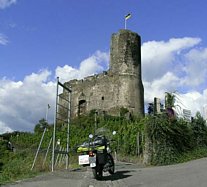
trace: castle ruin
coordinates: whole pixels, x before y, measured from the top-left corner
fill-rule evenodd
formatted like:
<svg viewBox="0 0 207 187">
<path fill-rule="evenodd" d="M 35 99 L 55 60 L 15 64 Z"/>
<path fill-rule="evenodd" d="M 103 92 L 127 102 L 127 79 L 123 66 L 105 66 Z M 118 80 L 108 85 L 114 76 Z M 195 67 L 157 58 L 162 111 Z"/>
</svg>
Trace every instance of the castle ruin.
<svg viewBox="0 0 207 187">
<path fill-rule="evenodd" d="M 120 108 L 126 108 L 132 115 L 139 116 L 144 116 L 144 90 L 142 82 L 141 65 L 141 39 L 139 35 L 129 30 L 119 30 L 119 33 L 112 34 L 110 50 L 110 63 L 109 70 L 97 75 L 87 77 L 81 80 L 72 80 L 63 84 L 68 87 L 71 87 L 72 91 L 71 96 L 71 116 L 73 117 L 87 113 L 93 110 L 101 111 L 107 114 L 116 116 L 120 115 Z M 63 90 L 62 97 L 67 97 L 67 93 Z M 63 100 L 58 101 L 63 103 Z"/>
</svg>

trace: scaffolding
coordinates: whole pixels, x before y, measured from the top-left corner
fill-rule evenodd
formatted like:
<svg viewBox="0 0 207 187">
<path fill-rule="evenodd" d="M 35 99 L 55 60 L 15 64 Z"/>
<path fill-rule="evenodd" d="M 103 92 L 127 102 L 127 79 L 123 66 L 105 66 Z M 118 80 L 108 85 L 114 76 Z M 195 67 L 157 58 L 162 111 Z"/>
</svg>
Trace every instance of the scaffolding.
<svg viewBox="0 0 207 187">
<path fill-rule="evenodd" d="M 59 82 L 59 77 L 57 77 L 57 81 L 56 100 L 55 112 L 54 123 L 52 147 L 52 164 L 51 169 L 52 167 L 52 173 L 54 170 L 54 166 L 57 165 L 59 158 L 59 163 L 62 159 L 64 155 L 65 156 L 66 162 L 66 169 L 68 169 L 69 163 L 69 141 L 70 125 L 71 107 L 71 95 L 72 89 Z M 64 147 L 60 146 L 59 151 L 58 149 L 57 151 L 57 146 L 58 144 L 60 145 L 60 139 L 56 145 L 56 128 L 58 123 L 60 123 L 61 121 L 64 125 L 66 122 L 67 126 L 67 131 L 66 150 Z M 68 97 L 63 97 L 61 92 L 61 94 L 60 95 L 59 90 L 61 88 L 63 89 L 65 94 Z M 65 111 L 67 115 L 66 119 L 65 116 L 62 115 L 61 110 Z M 64 101 L 64 103 L 59 101 L 61 97 L 61 101 Z M 55 158 L 55 154 L 57 154 L 56 161 Z"/>
</svg>

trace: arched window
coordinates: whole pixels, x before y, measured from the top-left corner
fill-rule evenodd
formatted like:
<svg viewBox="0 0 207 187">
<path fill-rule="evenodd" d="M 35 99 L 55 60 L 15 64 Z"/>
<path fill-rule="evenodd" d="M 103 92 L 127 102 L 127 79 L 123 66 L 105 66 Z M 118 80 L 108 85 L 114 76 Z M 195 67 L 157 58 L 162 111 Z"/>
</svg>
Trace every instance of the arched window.
<svg viewBox="0 0 207 187">
<path fill-rule="evenodd" d="M 86 100 L 79 100 L 78 109 L 78 115 L 80 115 L 86 113 Z"/>
</svg>

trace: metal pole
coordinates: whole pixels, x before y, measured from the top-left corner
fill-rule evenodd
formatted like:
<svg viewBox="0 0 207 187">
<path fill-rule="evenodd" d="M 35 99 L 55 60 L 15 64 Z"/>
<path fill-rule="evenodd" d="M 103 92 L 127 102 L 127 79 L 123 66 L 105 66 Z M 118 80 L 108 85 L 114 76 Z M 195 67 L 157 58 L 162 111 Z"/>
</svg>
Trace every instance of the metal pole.
<svg viewBox="0 0 207 187">
<path fill-rule="evenodd" d="M 52 158 L 52 173 L 54 170 L 54 163 L 55 149 L 55 137 L 56 129 L 57 115 L 57 110 L 58 96 L 58 89 L 59 77 L 57 77 L 57 85 L 56 100 L 56 106 L 55 111 L 54 122 L 53 137 L 53 143 Z"/>
<path fill-rule="evenodd" d="M 127 22 L 125 17 L 125 30 L 126 28 L 126 22 Z"/>
<path fill-rule="evenodd" d="M 63 154 L 62 160 L 62 164 L 64 159 L 66 163 L 67 161 L 67 157 L 68 159 L 67 155 L 67 148 L 68 147 L 64 148 L 63 152 L 64 150 L 66 153 L 66 154 Z"/>
<path fill-rule="evenodd" d="M 137 138 L 137 154 L 139 157 L 140 153 L 140 140 L 139 142 L 140 133 L 138 131 Z"/>
<path fill-rule="evenodd" d="M 96 133 L 97 125 L 97 111 L 95 111 L 95 124 L 94 135 Z"/>
<path fill-rule="evenodd" d="M 40 142 L 37 150 L 36 153 L 33 163 L 31 169 L 32 170 L 35 164 L 39 151 L 44 137 L 45 131 L 46 133 L 46 129 L 45 127 L 42 135 L 41 140 Z"/>
<path fill-rule="evenodd" d="M 49 104 L 48 104 L 46 109 L 46 113 L 45 120 L 47 123 L 48 119 L 47 121 L 48 116 Z"/>
<path fill-rule="evenodd" d="M 141 144 L 143 145 L 144 142 L 144 137 L 145 139 L 143 131 L 141 131 Z M 144 146 L 143 146 L 142 147 L 142 155 L 144 151 Z"/>
<path fill-rule="evenodd" d="M 69 138 L 70 128 L 70 124 L 71 110 L 71 92 L 69 92 L 68 99 L 69 103 L 68 101 L 68 121 L 67 136 L 67 143 L 66 152 L 67 150 L 66 159 L 66 169 L 68 169 L 69 161 Z"/>
<path fill-rule="evenodd" d="M 49 103 L 46 108 L 46 113 L 45 118 L 46 124 L 48 120 L 47 121 L 49 108 Z M 50 148 L 51 141 L 50 139 L 49 145 L 47 149 L 47 151 L 43 162 L 43 166 L 44 166 L 48 152 L 49 146 Z"/>
<path fill-rule="evenodd" d="M 63 154 L 64 151 L 66 151 L 64 147 L 62 147 L 61 152 L 62 152 L 59 159 L 58 164 L 58 166 L 61 166 L 62 159 L 64 155 Z"/>
<path fill-rule="evenodd" d="M 62 146 L 60 146 L 58 155 L 57 155 L 55 163 L 55 166 L 57 166 L 58 160 L 61 155 L 62 150 Z"/>
<path fill-rule="evenodd" d="M 52 136 L 51 138 L 48 146 L 46 153 L 43 163 L 43 167 L 44 165 L 46 161 L 46 160 L 49 150 L 52 140 Z"/>
</svg>

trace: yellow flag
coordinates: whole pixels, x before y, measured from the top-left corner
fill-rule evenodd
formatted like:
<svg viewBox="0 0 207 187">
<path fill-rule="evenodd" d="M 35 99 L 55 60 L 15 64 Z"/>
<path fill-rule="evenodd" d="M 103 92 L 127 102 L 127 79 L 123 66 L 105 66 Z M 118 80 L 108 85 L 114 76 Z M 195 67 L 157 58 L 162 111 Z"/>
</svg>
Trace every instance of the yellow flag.
<svg viewBox="0 0 207 187">
<path fill-rule="evenodd" d="M 129 15 L 128 13 L 125 17 L 125 20 L 129 19 L 131 16 L 130 12 Z"/>
</svg>

